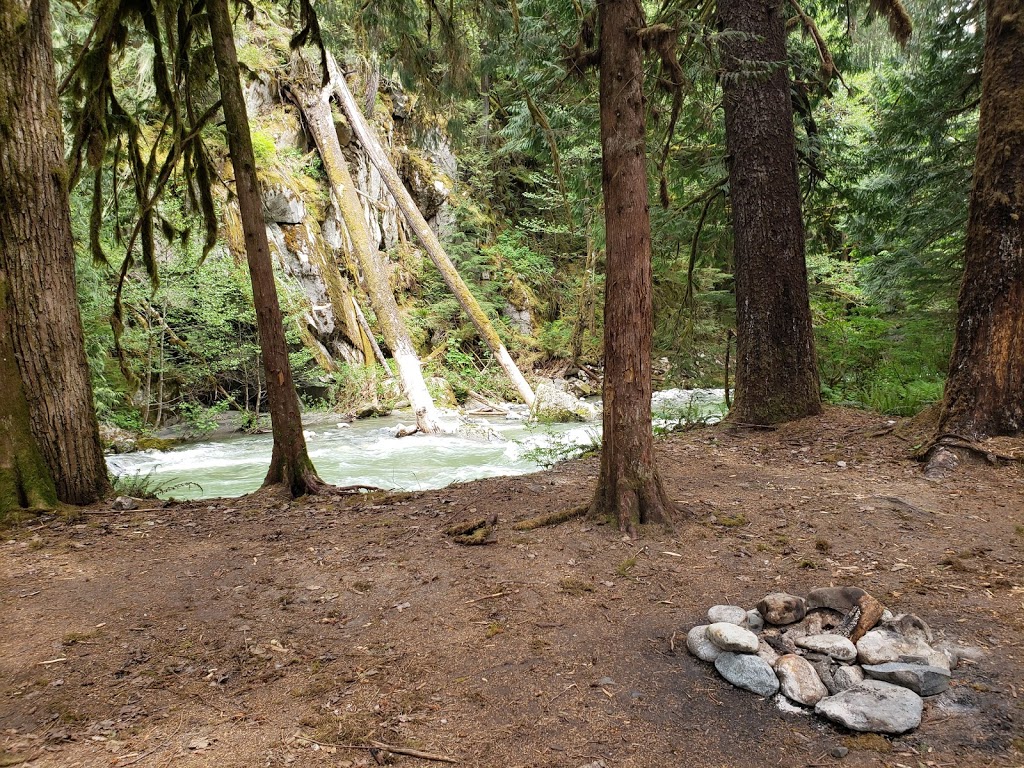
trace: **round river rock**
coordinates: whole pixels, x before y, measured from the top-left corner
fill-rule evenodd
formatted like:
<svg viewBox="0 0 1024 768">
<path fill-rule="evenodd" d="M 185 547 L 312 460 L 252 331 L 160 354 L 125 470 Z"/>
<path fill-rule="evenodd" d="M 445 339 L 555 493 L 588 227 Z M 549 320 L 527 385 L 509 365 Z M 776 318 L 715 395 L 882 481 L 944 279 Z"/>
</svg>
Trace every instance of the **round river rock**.
<svg viewBox="0 0 1024 768">
<path fill-rule="evenodd" d="M 779 690 L 779 680 L 774 671 L 765 661 L 758 656 L 751 654 L 739 654 L 728 652 L 721 654 L 715 661 L 716 669 L 722 677 L 735 686 L 765 697 L 773 695 Z"/>
<path fill-rule="evenodd" d="M 780 681 L 782 693 L 789 699 L 804 706 L 813 706 L 828 695 L 828 690 L 818 675 L 811 663 L 802 657 L 794 654 L 788 654 L 780 657 L 774 668 Z"/>
<path fill-rule="evenodd" d="M 794 623 L 803 619 L 806 614 L 806 602 L 804 598 L 786 593 L 777 592 L 769 594 L 757 604 L 757 609 L 767 622 L 776 625 L 785 625 Z"/>
<path fill-rule="evenodd" d="M 752 632 L 737 625 L 725 622 L 718 622 L 708 626 L 706 632 L 707 638 L 724 651 L 739 653 L 752 654 L 757 652 L 759 645 L 758 637 Z"/>
<path fill-rule="evenodd" d="M 730 605 L 715 605 L 710 608 L 707 613 L 709 624 L 720 623 L 729 623 L 741 626 L 746 626 L 747 622 L 747 611 L 741 607 Z"/>
<path fill-rule="evenodd" d="M 687 647 L 691 654 L 704 661 L 708 662 L 712 662 L 723 652 L 720 648 L 709 640 L 706 633 L 709 625 L 698 625 L 689 630 L 686 641 Z"/>
</svg>

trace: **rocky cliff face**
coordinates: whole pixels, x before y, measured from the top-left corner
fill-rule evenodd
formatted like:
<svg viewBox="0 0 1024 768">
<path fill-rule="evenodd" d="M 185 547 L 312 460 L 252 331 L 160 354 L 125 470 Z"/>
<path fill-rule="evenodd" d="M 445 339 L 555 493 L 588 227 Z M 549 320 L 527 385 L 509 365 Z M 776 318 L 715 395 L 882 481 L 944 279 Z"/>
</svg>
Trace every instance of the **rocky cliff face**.
<svg viewBox="0 0 1024 768">
<path fill-rule="evenodd" d="M 248 73 L 244 85 L 263 189 L 264 211 L 271 248 L 278 262 L 283 285 L 295 289 L 305 305 L 303 337 L 324 369 L 333 370 L 339 362 L 363 363 L 369 351 L 358 324 L 353 305 L 357 272 L 348 253 L 348 237 L 322 174 L 318 174 L 315 147 L 304 131 L 297 109 L 289 103 L 287 85 L 267 73 Z M 373 121 L 384 146 L 428 222 L 442 238 L 453 224 L 448 202 L 457 168 L 455 157 L 439 129 L 415 130 L 411 97 L 392 87 L 378 97 Z M 341 114 L 336 114 L 335 125 L 361 199 L 371 237 L 381 251 L 390 252 L 410 242 L 401 213 Z M 226 205 L 225 234 L 229 247 L 236 257 L 245 257 L 236 205 Z M 401 270 L 394 270 L 394 283 L 402 283 Z M 414 143 L 411 138 L 415 133 L 423 137 Z"/>
</svg>

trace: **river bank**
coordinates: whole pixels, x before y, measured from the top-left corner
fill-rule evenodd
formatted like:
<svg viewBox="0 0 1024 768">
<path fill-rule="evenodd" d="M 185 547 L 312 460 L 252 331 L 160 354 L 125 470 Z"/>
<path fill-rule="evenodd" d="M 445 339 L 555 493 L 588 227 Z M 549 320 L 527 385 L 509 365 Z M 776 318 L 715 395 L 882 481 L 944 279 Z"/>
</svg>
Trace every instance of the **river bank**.
<svg viewBox="0 0 1024 768">
<path fill-rule="evenodd" d="M 644 766 L 1008 766 L 1021 764 L 1024 675 L 1024 474 L 1020 466 L 968 465 L 942 481 L 928 481 L 907 454 L 914 437 L 877 415 L 831 408 L 822 416 L 762 432 L 711 426 L 658 440 L 657 458 L 680 515 L 674 531 L 649 527 L 638 542 L 586 519 L 517 533 L 511 522 L 586 502 L 598 472 L 595 458 L 569 462 L 531 476 L 487 479 L 424 492 L 349 498 L 317 497 L 294 501 L 263 494 L 236 499 L 149 505 L 125 514 L 95 506 L 76 523 L 47 518 L 5 533 L 1 565 L 0 756 L 32 766 L 376 766 L 369 748 L 373 741 L 430 752 L 468 766 Z M 769 591 L 803 592 L 828 583 L 859 585 L 895 609 L 925 615 L 938 636 L 983 650 L 977 661 L 956 668 L 949 692 L 927 700 L 922 726 L 902 737 L 858 736 L 734 688 L 685 652 L 685 634 L 715 601 L 751 605 Z M 496 513 L 497 541 L 488 547 L 460 547 L 443 533 L 450 524 Z M 438 764 L 379 753 L 397 766 Z"/>
<path fill-rule="evenodd" d="M 390 414 L 341 422 L 337 413 L 324 411 L 305 413 L 303 419 L 309 453 L 323 479 L 338 486 L 364 485 L 392 490 L 424 490 L 480 478 L 528 474 L 595 449 L 600 443 L 599 400 L 585 402 L 591 421 L 537 422 L 524 405 L 500 404 L 495 415 L 487 415 L 478 407 L 462 412 L 448 411 L 446 418 L 460 427 L 455 433 L 442 435 L 406 434 L 414 420 L 410 411 L 400 409 Z M 108 456 L 108 466 L 115 477 L 122 478 L 123 493 L 130 496 L 132 480 L 145 481 L 148 490 L 163 498 L 187 499 L 237 496 L 257 490 L 262 482 L 271 453 L 272 435 L 238 433 L 239 414 L 224 414 L 217 428 L 201 439 Z M 673 389 L 654 394 L 655 429 L 669 431 L 720 416 L 724 392 L 710 389 L 689 390 Z M 181 431 L 160 433 L 156 437 L 166 439 L 180 436 Z"/>
</svg>

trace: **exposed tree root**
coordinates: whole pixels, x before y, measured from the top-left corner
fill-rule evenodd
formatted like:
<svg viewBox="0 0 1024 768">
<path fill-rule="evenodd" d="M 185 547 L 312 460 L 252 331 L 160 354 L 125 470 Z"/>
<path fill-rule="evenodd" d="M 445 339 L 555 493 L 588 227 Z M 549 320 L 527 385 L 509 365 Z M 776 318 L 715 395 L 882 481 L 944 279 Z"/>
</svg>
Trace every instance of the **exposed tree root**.
<svg viewBox="0 0 1024 768">
<path fill-rule="evenodd" d="M 495 529 L 497 522 L 497 515 L 492 513 L 489 517 L 451 525 L 444 529 L 444 533 L 456 543 L 466 546 L 483 545 L 495 543 L 496 539 Z"/>
<path fill-rule="evenodd" d="M 925 476 L 930 479 L 939 479 L 957 468 L 961 460 L 970 457 L 980 458 L 992 465 L 997 465 L 1001 462 L 1014 463 L 1024 463 L 1024 443 L 1020 439 L 1012 438 L 999 439 L 998 443 L 992 438 L 981 441 L 976 441 L 958 434 L 946 433 L 937 436 L 914 453 L 914 457 L 927 462 L 924 471 Z M 1003 443 L 1008 443 L 1009 452 L 1003 448 Z"/>
<path fill-rule="evenodd" d="M 585 515 L 590 508 L 590 504 L 586 503 L 578 506 L 569 508 L 523 520 L 517 522 L 512 525 L 512 529 L 516 531 L 525 531 L 547 526 L 554 526 Z"/>
<path fill-rule="evenodd" d="M 963 450 L 978 456 L 991 463 L 999 461 L 1014 462 L 1024 462 L 1024 444 L 1019 441 L 1013 441 L 1021 444 L 1017 447 L 1018 453 L 1007 453 L 996 447 L 991 439 L 983 442 L 974 441 L 955 434 L 945 434 L 937 437 L 932 446 L 939 445 L 953 449 Z"/>
</svg>

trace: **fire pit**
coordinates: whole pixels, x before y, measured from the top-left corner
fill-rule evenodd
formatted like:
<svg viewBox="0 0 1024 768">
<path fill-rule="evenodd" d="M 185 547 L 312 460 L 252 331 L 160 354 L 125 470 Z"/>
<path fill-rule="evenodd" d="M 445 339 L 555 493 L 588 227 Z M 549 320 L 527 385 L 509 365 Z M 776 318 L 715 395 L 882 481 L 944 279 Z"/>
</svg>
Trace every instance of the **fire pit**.
<svg viewBox="0 0 1024 768">
<path fill-rule="evenodd" d="M 697 658 L 713 664 L 720 675 L 735 686 L 765 697 L 780 695 L 784 701 L 804 707 L 829 720 L 855 731 L 900 734 L 920 725 L 925 698 L 946 691 L 959 658 L 956 648 L 948 643 L 938 643 L 926 621 L 911 613 L 894 614 L 871 595 L 858 587 L 830 587 L 811 590 L 805 597 L 778 592 L 767 595 L 750 611 L 739 606 L 717 605 L 708 610 L 708 623 L 692 627 L 687 636 L 687 648 Z"/>
</svg>

